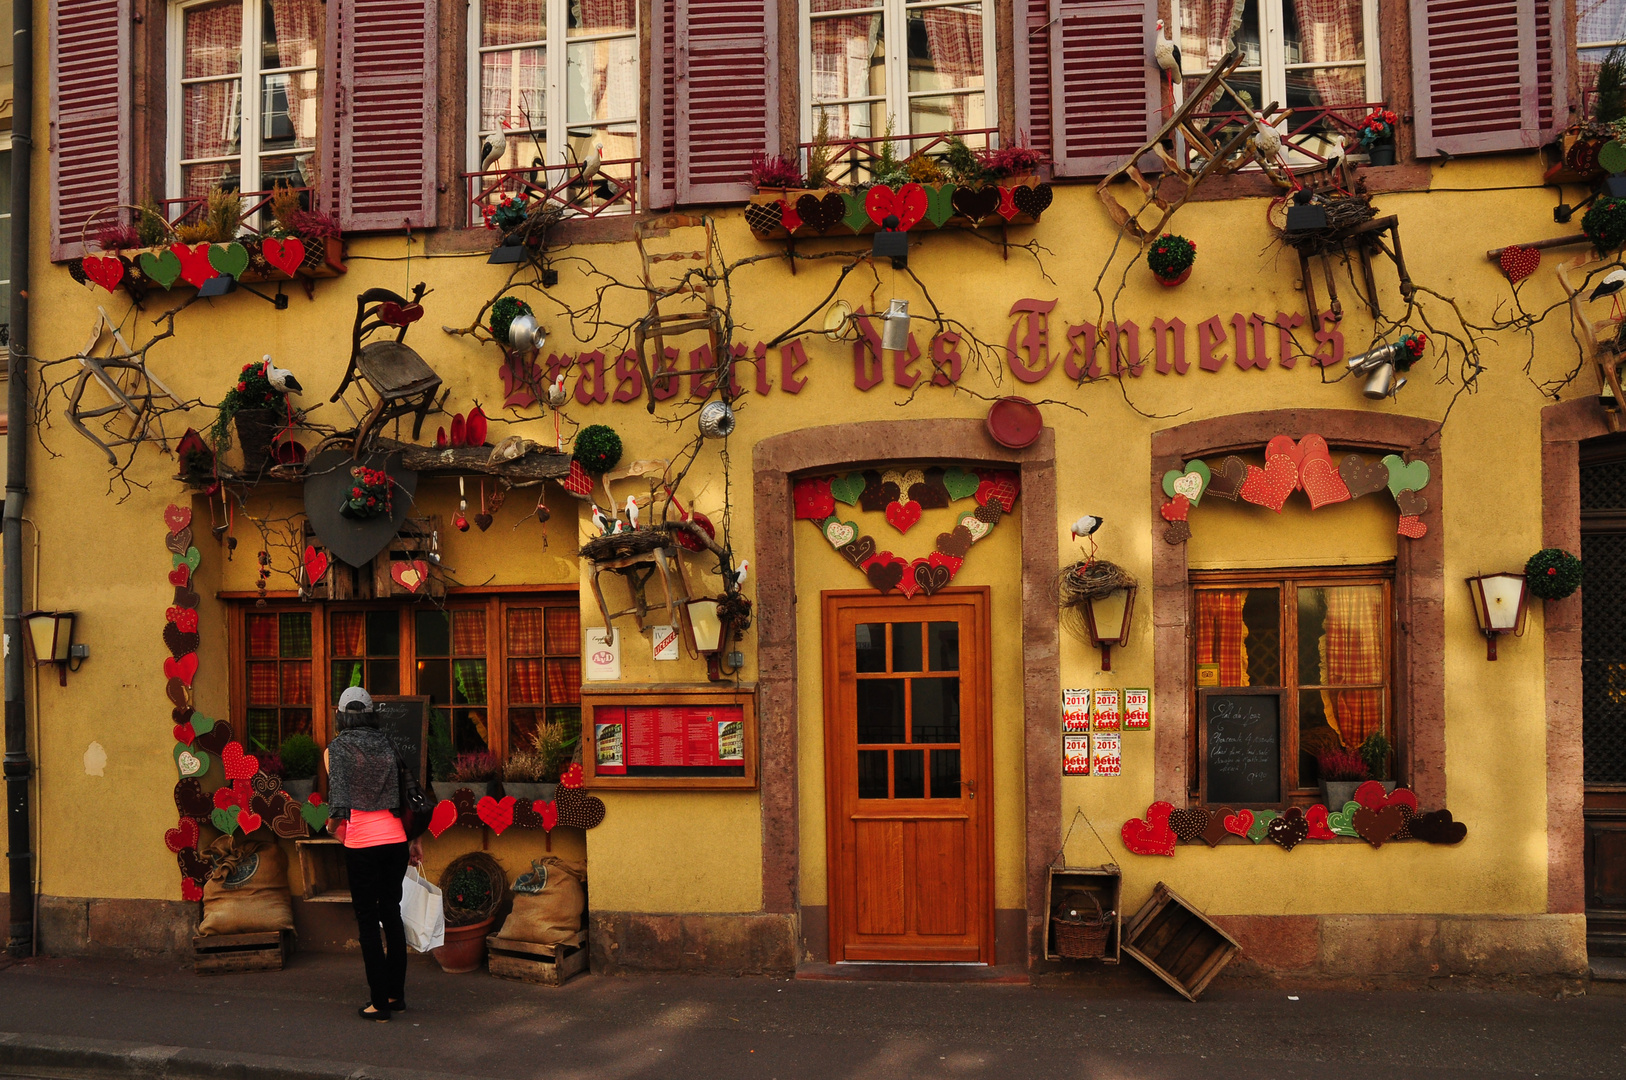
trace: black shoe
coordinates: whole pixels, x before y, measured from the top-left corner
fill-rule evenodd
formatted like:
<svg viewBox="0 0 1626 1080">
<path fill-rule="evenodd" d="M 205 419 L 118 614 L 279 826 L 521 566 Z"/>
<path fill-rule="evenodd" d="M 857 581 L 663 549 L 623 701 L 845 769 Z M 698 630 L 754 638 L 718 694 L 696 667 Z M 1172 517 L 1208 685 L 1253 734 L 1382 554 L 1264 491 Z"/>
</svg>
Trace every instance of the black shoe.
<svg viewBox="0 0 1626 1080">
<path fill-rule="evenodd" d="M 391 1013 L 408 1011 L 403 999 L 393 999 L 388 1001 L 388 1008 Z"/>
<path fill-rule="evenodd" d="M 390 1020 L 390 1014 L 388 1010 L 377 1010 L 369 1003 L 358 1008 L 358 1015 L 364 1019 L 376 1022 L 386 1022 Z"/>
</svg>

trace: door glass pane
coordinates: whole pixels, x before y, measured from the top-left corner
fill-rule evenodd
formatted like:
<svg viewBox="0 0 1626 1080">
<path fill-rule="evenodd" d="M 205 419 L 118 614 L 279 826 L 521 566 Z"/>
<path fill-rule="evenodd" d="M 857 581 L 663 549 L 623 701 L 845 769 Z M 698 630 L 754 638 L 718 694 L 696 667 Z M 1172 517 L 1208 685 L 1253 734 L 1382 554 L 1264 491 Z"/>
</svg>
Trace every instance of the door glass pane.
<svg viewBox="0 0 1626 1080">
<path fill-rule="evenodd" d="M 958 94 L 911 97 L 909 103 L 911 134 L 920 135 L 966 129 L 970 127 L 983 126 L 986 119 L 985 100 L 981 93 Z"/>
<path fill-rule="evenodd" d="M 929 669 L 933 671 L 957 671 L 959 666 L 959 622 L 934 622 L 929 624 L 927 633 Z"/>
<path fill-rule="evenodd" d="M 811 47 L 811 81 L 814 101 L 824 101 L 885 94 L 885 63 L 884 16 L 879 12 L 871 14 L 817 18 L 810 21 Z M 848 133 L 844 131 L 838 133 L 832 122 L 830 134 L 834 138 Z"/>
<path fill-rule="evenodd" d="M 241 82 L 237 78 L 186 85 L 183 92 L 183 157 L 190 159 L 228 156 L 239 153 L 241 109 Z"/>
<path fill-rule="evenodd" d="M 866 679 L 857 681 L 857 733 L 859 743 L 900 743 L 905 741 L 904 691 L 906 679 Z"/>
<path fill-rule="evenodd" d="M 960 751 L 956 749 L 931 751 L 931 769 L 930 798 L 953 799 L 961 797 Z"/>
<path fill-rule="evenodd" d="M 281 655 L 286 658 L 311 656 L 311 615 L 306 612 L 283 613 L 279 617 L 279 638 Z"/>
<path fill-rule="evenodd" d="M 420 660 L 417 665 L 417 680 L 416 693 L 430 696 L 435 704 L 445 704 L 451 699 L 451 677 L 450 664 L 444 660 Z"/>
<path fill-rule="evenodd" d="M 1384 629 L 1387 619 L 1381 585 L 1300 588 L 1300 625 L 1301 685 L 1375 685 L 1385 682 L 1384 659 Z M 1312 652 L 1317 660 L 1314 671 L 1324 673 L 1313 679 L 1306 676 L 1302 658 Z M 1307 607 L 1313 612 L 1319 610 L 1323 616 L 1307 627 L 1303 617 Z"/>
<path fill-rule="evenodd" d="M 894 799 L 925 798 L 924 751 L 916 750 L 894 750 Z"/>
<path fill-rule="evenodd" d="M 897 672 L 912 672 L 922 670 L 922 624 L 917 622 L 892 624 L 892 671 Z"/>
<path fill-rule="evenodd" d="M 860 750 L 857 755 L 858 761 L 858 798 L 863 799 L 883 799 L 888 797 L 887 750 Z"/>
<path fill-rule="evenodd" d="M 912 741 L 919 743 L 953 743 L 959 741 L 960 727 L 959 677 L 938 678 L 918 678 L 911 680 L 912 730 Z"/>
<path fill-rule="evenodd" d="M 856 625 L 856 671 L 862 673 L 886 671 L 886 652 L 885 623 L 867 623 Z"/>
</svg>

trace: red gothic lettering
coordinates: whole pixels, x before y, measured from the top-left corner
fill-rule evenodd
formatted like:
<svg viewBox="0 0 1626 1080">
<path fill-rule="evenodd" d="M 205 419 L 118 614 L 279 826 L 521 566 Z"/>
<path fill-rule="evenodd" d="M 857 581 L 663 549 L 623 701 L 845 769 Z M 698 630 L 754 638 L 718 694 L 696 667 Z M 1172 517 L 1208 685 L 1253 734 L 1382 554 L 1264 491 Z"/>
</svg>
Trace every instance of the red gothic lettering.
<svg viewBox="0 0 1626 1080">
<path fill-rule="evenodd" d="M 1203 370 L 1212 371 L 1220 370 L 1228 358 L 1222 355 L 1216 355 L 1215 348 L 1226 343 L 1226 328 L 1216 315 L 1197 325 L 1198 339 L 1199 365 Z"/>
<path fill-rule="evenodd" d="M 961 376 L 963 365 L 963 358 L 958 348 L 962 340 L 961 336 L 952 332 L 944 332 L 934 337 L 931 344 L 931 353 L 933 369 L 932 384 L 938 386 L 947 386 L 957 384 Z"/>
<path fill-rule="evenodd" d="M 1295 366 L 1298 355 L 1292 331 L 1305 323 L 1305 317 L 1295 313 L 1291 314 L 1277 311 L 1274 323 L 1279 332 L 1279 366 L 1290 370 Z"/>
<path fill-rule="evenodd" d="M 1057 306 L 1058 300 L 1044 301 L 1027 298 L 1015 301 L 1009 313 L 1016 321 L 1013 325 L 1007 342 L 1007 353 L 1012 374 L 1023 383 L 1036 383 L 1048 375 L 1056 361 L 1048 352 L 1048 315 Z M 1019 332 L 1022 328 L 1022 319 L 1018 316 L 1026 314 L 1026 334 L 1019 337 Z M 1021 347 L 1027 350 L 1027 358 L 1025 364 L 1019 355 Z"/>
<path fill-rule="evenodd" d="M 526 408 L 536 404 L 535 385 L 540 376 L 536 363 L 528 358 L 523 360 L 511 354 L 499 370 L 505 397 L 504 408 Z"/>
<path fill-rule="evenodd" d="M 747 346 L 743 343 L 736 343 L 730 349 L 732 360 L 729 366 L 729 400 L 736 400 L 743 395 L 744 391 L 739 381 L 738 376 L 740 365 L 746 361 L 748 353 Z"/>
<path fill-rule="evenodd" d="M 1265 320 L 1256 313 L 1246 318 L 1240 313 L 1235 313 L 1231 320 L 1235 338 L 1235 363 L 1238 368 L 1244 370 L 1254 369 L 1263 370 L 1267 368 L 1269 360 L 1265 345 Z M 1251 347 L 1250 357 L 1249 340 L 1251 336 Z"/>
<path fill-rule="evenodd" d="M 655 370 L 652 374 L 653 386 L 652 394 L 656 401 L 666 401 L 676 396 L 680 389 L 680 381 L 677 372 L 678 349 L 668 345 L 656 359 Z"/>
<path fill-rule="evenodd" d="M 906 389 L 912 388 L 918 381 L 921 376 L 910 369 L 919 358 L 921 353 L 912 332 L 908 337 L 906 351 L 894 351 L 893 360 L 893 380 L 896 386 Z"/>
<path fill-rule="evenodd" d="M 709 396 L 714 385 L 712 379 L 716 365 L 716 361 L 709 345 L 703 345 L 690 351 L 689 380 L 690 394 L 692 398 L 704 398 Z"/>
<path fill-rule="evenodd" d="M 1154 317 L 1151 329 L 1154 338 L 1156 354 L 1155 367 L 1159 374 L 1173 373 L 1183 375 L 1187 373 L 1189 366 L 1186 356 L 1186 325 L 1179 317 L 1168 321 Z"/>
<path fill-rule="evenodd" d="M 765 396 L 771 392 L 772 388 L 767 369 L 767 345 L 759 341 L 752 352 L 755 362 L 755 393 Z"/>
<path fill-rule="evenodd" d="M 1322 315 L 1320 321 L 1322 328 L 1314 335 L 1318 344 L 1313 360 L 1322 367 L 1335 367 L 1343 363 L 1345 356 L 1345 348 L 1344 337 L 1336 325 L 1336 321 L 1330 311 Z"/>
<path fill-rule="evenodd" d="M 806 385 L 807 379 L 796 374 L 802 368 L 809 363 L 802 340 L 798 338 L 780 347 L 781 371 L 781 385 L 784 391 L 791 394 L 798 394 Z"/>
<path fill-rule="evenodd" d="M 1121 323 L 1107 322 L 1102 325 L 1100 337 L 1109 359 L 1110 372 L 1115 376 L 1125 372 L 1138 378 L 1145 368 L 1139 352 L 1139 333 L 1137 323 L 1126 321 Z"/>
<path fill-rule="evenodd" d="M 582 353 L 578 359 L 580 372 L 575 389 L 575 398 L 578 403 L 584 405 L 605 403 L 608 399 L 605 376 L 605 355 L 598 351 Z"/>
<path fill-rule="evenodd" d="M 874 325 L 874 319 L 861 308 L 852 318 L 859 330 L 859 335 L 854 344 L 854 385 L 858 390 L 867 391 L 879 384 L 883 377 L 883 363 L 884 353 L 879 332 Z"/>
<path fill-rule="evenodd" d="M 643 395 L 644 387 L 643 376 L 638 364 L 639 354 L 633 350 L 627 350 L 616 359 L 615 372 L 618 382 L 612 400 L 619 403 L 627 403 L 637 400 Z"/>
<path fill-rule="evenodd" d="M 1068 349 L 1063 358 L 1064 374 L 1076 383 L 1088 378 L 1092 379 L 1099 378 L 1102 372 L 1095 358 L 1096 347 L 1095 327 L 1088 322 L 1076 325 L 1070 325 L 1067 330 Z M 1084 359 L 1084 366 L 1079 366 L 1078 359 Z"/>
</svg>

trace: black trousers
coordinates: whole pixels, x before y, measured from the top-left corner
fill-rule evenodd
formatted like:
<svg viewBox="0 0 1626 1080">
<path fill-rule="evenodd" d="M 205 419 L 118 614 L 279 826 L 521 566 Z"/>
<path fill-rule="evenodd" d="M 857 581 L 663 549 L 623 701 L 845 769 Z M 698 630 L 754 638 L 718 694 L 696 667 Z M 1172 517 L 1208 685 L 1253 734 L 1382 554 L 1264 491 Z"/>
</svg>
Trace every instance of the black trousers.
<svg viewBox="0 0 1626 1080">
<path fill-rule="evenodd" d="M 372 1005 L 379 1010 L 386 1009 L 390 1000 L 403 1000 L 407 957 L 407 949 L 400 911 L 403 879 L 408 865 L 408 844 L 403 842 L 372 847 L 345 849 L 352 899 Z"/>
</svg>

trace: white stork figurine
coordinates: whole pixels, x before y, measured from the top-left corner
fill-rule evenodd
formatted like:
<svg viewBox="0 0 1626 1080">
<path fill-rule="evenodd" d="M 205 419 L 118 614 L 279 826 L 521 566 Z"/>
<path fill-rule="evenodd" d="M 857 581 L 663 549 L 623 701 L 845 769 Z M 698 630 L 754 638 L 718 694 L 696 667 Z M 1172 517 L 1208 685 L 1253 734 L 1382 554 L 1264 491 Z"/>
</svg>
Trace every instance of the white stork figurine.
<svg viewBox="0 0 1626 1080">
<path fill-rule="evenodd" d="M 289 393 L 298 394 L 302 393 L 302 386 L 290 370 L 277 367 L 269 354 L 264 354 L 263 359 L 267 380 L 274 389 L 285 394 Z"/>
<path fill-rule="evenodd" d="M 503 157 L 507 149 L 507 131 L 511 125 L 505 117 L 500 122 L 500 128 L 483 139 L 481 147 L 481 172 L 488 171 L 491 166 Z"/>
<path fill-rule="evenodd" d="M 1164 35 L 1165 25 L 1160 18 L 1156 23 L 1156 36 L 1153 47 L 1154 57 L 1159 67 L 1165 74 L 1169 89 L 1169 102 L 1164 109 L 1165 117 L 1171 114 L 1174 97 L 1175 81 L 1181 77 L 1182 59 L 1180 49 L 1171 39 Z"/>
</svg>

